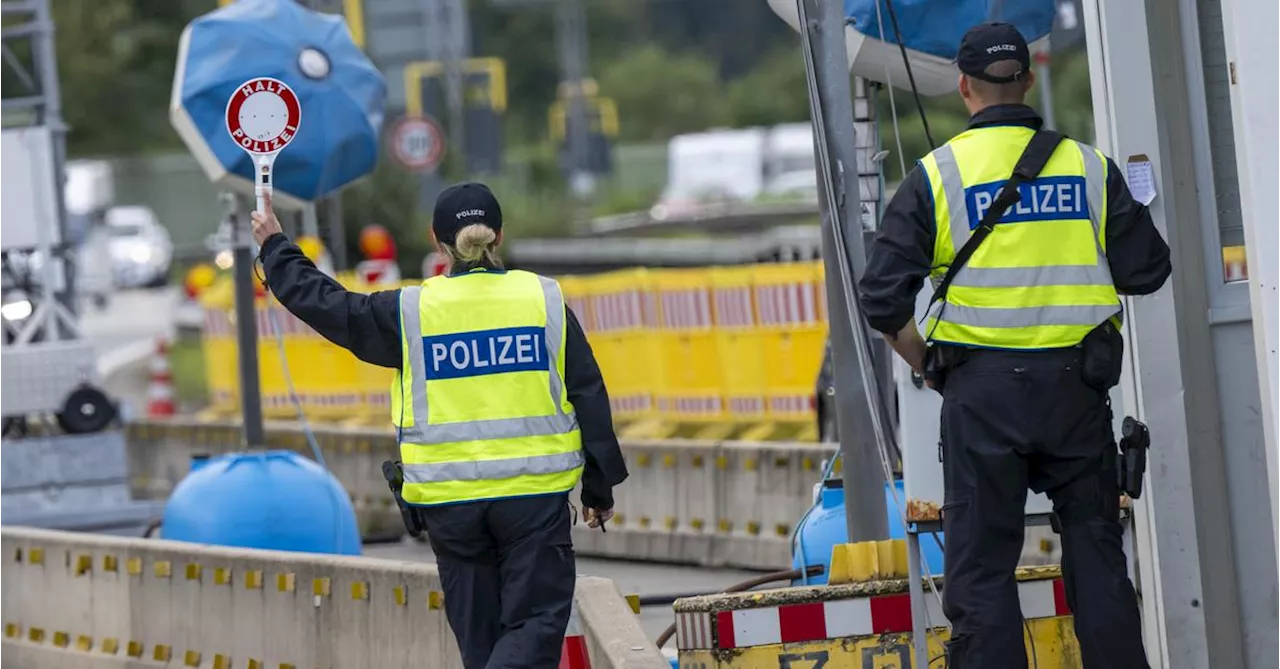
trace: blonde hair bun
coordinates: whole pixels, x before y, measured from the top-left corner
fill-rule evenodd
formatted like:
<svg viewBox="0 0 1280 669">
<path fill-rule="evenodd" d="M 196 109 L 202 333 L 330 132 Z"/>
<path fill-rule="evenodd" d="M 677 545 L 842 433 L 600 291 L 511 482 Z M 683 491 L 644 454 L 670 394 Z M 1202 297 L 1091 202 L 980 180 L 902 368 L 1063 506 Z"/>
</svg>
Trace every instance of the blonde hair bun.
<svg viewBox="0 0 1280 669">
<path fill-rule="evenodd" d="M 464 262 L 474 262 L 480 260 L 489 252 L 497 237 L 496 232 L 486 225 L 477 223 L 465 226 L 457 232 L 454 247 L 457 252 L 457 259 Z"/>
</svg>

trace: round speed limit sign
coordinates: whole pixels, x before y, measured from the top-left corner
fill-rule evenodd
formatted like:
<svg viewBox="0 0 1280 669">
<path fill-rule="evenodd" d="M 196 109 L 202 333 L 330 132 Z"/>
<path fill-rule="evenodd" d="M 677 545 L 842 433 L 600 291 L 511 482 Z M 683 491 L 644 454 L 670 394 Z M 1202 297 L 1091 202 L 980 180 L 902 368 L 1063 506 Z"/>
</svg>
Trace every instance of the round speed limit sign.
<svg viewBox="0 0 1280 669">
<path fill-rule="evenodd" d="M 438 123 L 429 117 L 407 117 L 400 120 L 391 131 L 390 138 L 392 153 L 396 160 L 407 169 L 417 172 L 431 171 L 438 167 L 444 155 L 445 147 L 444 135 Z"/>
</svg>

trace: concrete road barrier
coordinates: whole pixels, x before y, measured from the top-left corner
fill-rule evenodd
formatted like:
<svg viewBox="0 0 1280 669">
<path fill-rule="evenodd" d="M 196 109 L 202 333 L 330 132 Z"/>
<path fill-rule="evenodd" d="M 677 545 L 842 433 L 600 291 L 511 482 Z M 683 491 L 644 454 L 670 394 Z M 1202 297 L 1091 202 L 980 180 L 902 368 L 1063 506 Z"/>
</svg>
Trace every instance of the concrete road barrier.
<svg viewBox="0 0 1280 669">
<path fill-rule="evenodd" d="M 353 669 L 387 669 L 416 667 L 461 668 L 461 660 L 446 620 L 438 571 L 432 564 L 351 557 L 214 547 L 171 541 L 138 539 L 4 527 L 0 536 L 5 563 L 0 598 L 4 628 L 4 666 L 25 669 L 181 666 L 225 668 L 284 666 Z M 663 669 L 670 666 L 643 633 L 636 617 L 610 580 L 598 578 L 581 578 L 575 595 L 594 668 Z"/>
<path fill-rule="evenodd" d="M 820 479 L 823 460 L 834 455 L 831 444 L 679 440 L 624 440 L 621 445 L 631 476 L 616 492 L 616 514 L 607 531 L 590 530 L 581 522 L 574 529 L 575 548 L 581 555 L 768 570 L 791 567 L 790 533 L 813 501 L 814 486 Z M 399 459 L 393 434 L 386 428 L 325 426 L 314 434 L 329 467 L 349 492 L 365 538 L 399 536 L 403 533 L 401 518 L 379 470 L 382 460 Z M 130 424 L 127 436 L 133 492 L 136 496 L 162 498 L 186 475 L 192 454 L 214 454 L 238 448 L 241 436 L 238 424 L 175 419 Z M 1055 536 L 1048 527 L 1029 527 L 1021 565 L 1056 563 L 1060 553 Z M 267 447 L 290 449 L 311 457 L 306 437 L 297 423 L 267 423 Z"/>
<path fill-rule="evenodd" d="M 632 477 L 616 492 L 616 515 L 605 534 L 579 523 L 574 532 L 575 548 L 583 555 L 773 570 L 791 566 L 789 539 L 793 526 L 813 502 L 813 486 L 820 478 L 822 461 L 833 453 L 829 444 L 674 440 L 625 441 L 621 444 Z M 394 435 L 386 428 L 325 426 L 314 433 L 329 467 L 350 493 L 365 537 L 402 531 L 399 514 L 379 470 L 382 460 L 398 458 Z M 236 424 L 177 419 L 130 424 L 128 437 L 134 494 L 164 498 L 189 469 L 190 456 L 197 453 L 218 453 L 238 448 L 241 436 Z M 267 423 L 267 446 L 311 454 L 304 434 L 295 423 Z"/>
</svg>

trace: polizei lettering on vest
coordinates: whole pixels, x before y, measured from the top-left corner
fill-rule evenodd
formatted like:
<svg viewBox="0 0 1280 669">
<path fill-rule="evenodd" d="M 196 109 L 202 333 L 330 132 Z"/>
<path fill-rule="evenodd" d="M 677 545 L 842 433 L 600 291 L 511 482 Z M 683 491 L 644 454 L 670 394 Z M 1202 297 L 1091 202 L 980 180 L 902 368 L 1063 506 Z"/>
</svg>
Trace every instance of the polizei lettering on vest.
<svg viewBox="0 0 1280 669">
<path fill-rule="evenodd" d="M 549 369 L 549 357 L 546 350 L 545 329 L 540 327 L 520 327 L 442 335 L 427 336 L 423 338 L 426 363 L 426 376 L 428 380 L 437 380 L 526 371 L 545 371 Z"/>
<path fill-rule="evenodd" d="M 1020 199 L 1005 211 L 999 220 L 1000 224 L 1055 220 L 1088 220 L 1089 216 L 1085 179 L 1077 176 L 1046 177 L 1022 184 L 1019 188 Z M 976 228 L 996 198 L 1004 181 L 972 186 L 965 189 L 965 205 L 968 210 L 970 228 Z"/>
</svg>

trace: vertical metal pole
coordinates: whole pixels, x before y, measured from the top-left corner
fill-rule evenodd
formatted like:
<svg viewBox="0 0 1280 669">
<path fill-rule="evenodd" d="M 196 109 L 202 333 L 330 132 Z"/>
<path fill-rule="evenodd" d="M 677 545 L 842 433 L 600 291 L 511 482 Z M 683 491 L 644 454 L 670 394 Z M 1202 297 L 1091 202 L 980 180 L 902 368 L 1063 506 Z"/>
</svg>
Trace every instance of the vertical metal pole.
<svg viewBox="0 0 1280 669">
<path fill-rule="evenodd" d="M 304 205 L 302 212 L 302 220 L 301 231 L 302 235 L 319 238 L 319 228 L 317 216 L 316 202 L 309 202 Z"/>
<path fill-rule="evenodd" d="M 426 31 L 426 49 L 429 58 L 442 64 L 444 70 L 445 102 L 449 116 L 448 129 L 450 149 L 457 155 L 450 158 L 465 172 L 466 161 L 463 110 L 463 91 L 460 42 L 465 27 L 459 25 L 460 3 L 456 0 L 423 0 Z M 423 180 L 430 180 L 430 175 Z"/>
<path fill-rule="evenodd" d="M 254 282 L 255 249 L 248 225 L 239 220 L 239 200 L 234 194 L 224 194 L 227 211 L 228 223 L 233 233 L 233 256 L 234 300 L 236 324 L 244 447 L 252 449 L 265 447 L 265 441 L 260 390 Z"/>
<path fill-rule="evenodd" d="M 797 0 L 811 101 L 811 116 L 825 131 L 815 134 L 819 164 L 819 187 L 821 192 L 823 249 L 834 379 L 839 400 L 836 413 L 840 444 L 849 540 L 853 542 L 888 538 L 888 530 L 883 477 L 878 449 L 880 445 L 872 428 L 871 408 L 878 405 L 875 388 L 865 388 L 853 328 L 866 328 L 850 299 L 852 288 L 844 282 L 864 273 L 865 259 L 856 166 L 856 150 L 852 94 L 845 46 L 843 4 L 826 0 Z M 842 231 L 844 252 L 836 248 L 836 226 Z M 842 267 L 841 254 L 850 266 Z"/>
<path fill-rule="evenodd" d="M 582 199 L 590 195 L 593 187 L 588 169 L 589 157 L 587 114 L 583 85 L 587 77 L 587 66 L 586 15 L 582 0 L 559 0 L 555 10 L 556 36 L 564 84 L 568 88 L 569 102 L 566 136 L 570 157 L 570 183 L 576 197 Z"/>
<path fill-rule="evenodd" d="M 39 95 L 43 98 L 41 108 L 41 124 L 49 128 L 52 139 L 52 145 L 56 208 L 59 237 L 65 246 L 67 239 L 67 234 L 65 202 L 66 127 L 61 112 L 61 99 L 55 48 L 55 29 L 48 0 L 38 0 L 32 4 L 34 20 L 38 29 L 32 37 L 32 47 L 40 88 Z M 48 297 L 56 299 L 72 314 L 78 313 L 75 295 L 75 254 L 69 252 L 64 254 L 63 271 L 63 291 L 58 295 L 54 296 L 50 285 Z M 59 320 L 55 320 L 54 328 L 59 339 L 73 339 L 77 334 L 69 329 Z M 49 255 L 45 260 L 51 267 L 54 261 L 52 249 L 44 249 Z"/>
<path fill-rule="evenodd" d="M 329 239 L 328 243 L 330 256 L 333 262 L 335 272 L 345 271 L 347 267 L 347 256 L 346 241 L 342 207 L 342 192 L 338 191 L 326 198 Z"/>
<path fill-rule="evenodd" d="M 1035 53 L 1035 63 L 1037 83 L 1040 99 L 1042 115 L 1045 129 L 1056 129 L 1056 124 L 1053 103 L 1053 96 L 1051 83 L 1050 56 L 1046 50 Z"/>
<path fill-rule="evenodd" d="M 928 595 L 924 584 L 921 564 L 920 537 L 917 529 L 908 528 L 906 535 L 908 566 L 909 590 L 913 633 L 914 667 L 921 668 L 929 666 L 928 645 L 929 624 L 926 617 L 927 603 L 925 599 Z"/>
</svg>

